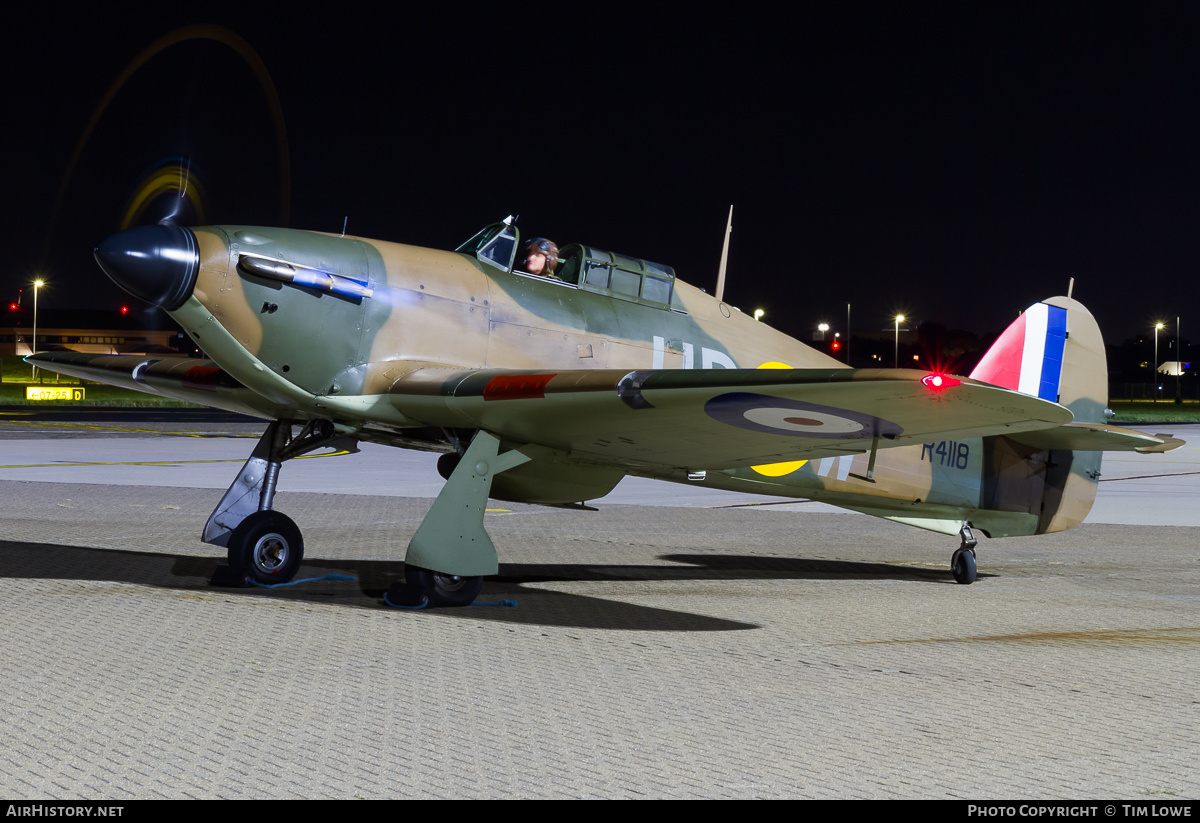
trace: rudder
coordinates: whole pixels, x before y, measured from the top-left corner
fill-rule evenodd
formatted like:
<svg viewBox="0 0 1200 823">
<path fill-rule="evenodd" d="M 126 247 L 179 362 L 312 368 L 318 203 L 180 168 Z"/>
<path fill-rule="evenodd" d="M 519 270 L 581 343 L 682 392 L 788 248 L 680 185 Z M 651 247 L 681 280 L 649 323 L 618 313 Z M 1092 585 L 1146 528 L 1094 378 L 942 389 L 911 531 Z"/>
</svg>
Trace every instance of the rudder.
<svg viewBox="0 0 1200 823">
<path fill-rule="evenodd" d="M 1071 298 L 1059 296 L 1034 304 L 1005 330 L 971 373 L 972 378 L 1055 402 L 1070 408 L 1077 422 L 1100 423 L 1106 422 L 1107 368 L 1103 338 L 1093 315 L 1080 303 Z M 1043 485 L 1037 533 L 1060 531 L 1075 526 L 1085 518 L 1094 500 L 1102 451 L 1031 451 L 1024 460 L 1029 472 L 1028 482 Z M 1005 449 L 1029 450 L 1002 438 L 989 438 L 985 440 L 1006 440 Z M 1004 499 L 991 501 L 996 508 L 1005 508 Z"/>
</svg>

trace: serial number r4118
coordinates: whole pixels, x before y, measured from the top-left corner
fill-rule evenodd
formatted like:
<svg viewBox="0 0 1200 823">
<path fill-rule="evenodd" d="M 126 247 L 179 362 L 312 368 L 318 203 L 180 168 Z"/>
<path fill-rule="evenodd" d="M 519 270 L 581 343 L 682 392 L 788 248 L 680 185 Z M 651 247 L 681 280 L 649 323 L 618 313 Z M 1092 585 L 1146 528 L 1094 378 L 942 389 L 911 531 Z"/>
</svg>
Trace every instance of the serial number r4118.
<svg viewBox="0 0 1200 823">
<path fill-rule="evenodd" d="M 927 443 L 922 445 L 921 460 L 927 459 L 932 463 L 958 469 L 967 469 L 969 458 L 969 446 L 966 442 L 952 441 L 941 441 L 936 443 Z"/>
</svg>

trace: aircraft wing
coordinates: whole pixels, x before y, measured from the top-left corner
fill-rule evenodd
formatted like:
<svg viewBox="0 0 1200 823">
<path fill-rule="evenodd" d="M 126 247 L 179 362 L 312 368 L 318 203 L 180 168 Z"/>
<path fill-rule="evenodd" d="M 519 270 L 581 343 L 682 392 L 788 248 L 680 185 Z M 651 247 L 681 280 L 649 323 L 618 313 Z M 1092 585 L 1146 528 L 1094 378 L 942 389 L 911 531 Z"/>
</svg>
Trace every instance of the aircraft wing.
<svg viewBox="0 0 1200 823">
<path fill-rule="evenodd" d="M 485 429 L 513 445 L 534 444 L 567 452 L 576 460 L 632 469 L 665 468 L 721 469 L 859 452 L 943 440 L 1010 434 L 1058 427 L 1073 421 L 1073 413 L 1056 403 L 964 378 L 948 378 L 917 370 L 678 370 L 458 371 L 431 368 L 414 370 L 391 387 L 391 404 L 406 416 L 433 425 Z"/>
<path fill-rule="evenodd" d="M 409 372 L 391 387 L 390 404 L 407 418 L 434 426 L 482 428 L 515 445 L 536 444 L 570 453 L 574 459 L 633 469 L 692 468 L 718 469 L 854 453 L 934 441 L 1004 434 L 1043 448 L 1168 450 L 1180 443 L 1166 435 L 1158 438 L 1101 424 L 1073 424 L 1070 411 L 1054 403 L 962 377 L 947 387 L 928 386 L 930 373 L 918 370 L 576 370 L 554 371 L 469 370 L 426 367 Z M 245 386 L 211 360 L 45 351 L 26 359 L 40 367 L 93 381 L 265 418 L 288 418 L 295 409 Z M 332 413 L 339 404 L 331 398 L 324 398 Z"/>
<path fill-rule="evenodd" d="M 158 357 L 139 355 L 106 355 L 61 351 L 40 353 L 24 358 L 27 362 L 50 371 L 128 389 L 260 417 L 275 418 L 286 416 L 284 407 L 247 388 L 212 361 L 181 357 Z"/>
</svg>

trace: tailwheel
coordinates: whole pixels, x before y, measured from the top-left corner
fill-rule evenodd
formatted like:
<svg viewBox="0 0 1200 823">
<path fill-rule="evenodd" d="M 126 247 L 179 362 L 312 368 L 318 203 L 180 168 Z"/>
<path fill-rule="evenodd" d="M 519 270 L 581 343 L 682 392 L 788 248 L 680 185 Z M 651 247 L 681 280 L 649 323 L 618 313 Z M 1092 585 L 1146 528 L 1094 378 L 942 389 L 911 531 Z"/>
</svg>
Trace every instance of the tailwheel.
<svg viewBox="0 0 1200 823">
<path fill-rule="evenodd" d="M 975 553 L 973 548 L 961 547 L 953 553 L 951 563 L 951 571 L 957 583 L 966 585 L 975 582 L 977 574 L 977 566 Z"/>
<path fill-rule="evenodd" d="M 228 543 L 228 558 L 231 569 L 235 574 L 253 582 L 270 585 L 290 582 L 299 570 L 303 555 L 303 540 L 300 530 L 288 516 L 272 510 L 262 510 L 248 515 L 231 534 Z"/>
<path fill-rule="evenodd" d="M 951 571 L 957 583 L 967 585 L 975 582 L 977 574 L 975 548 L 978 542 L 976 538 L 970 521 L 963 521 L 959 534 L 962 541 L 959 548 L 953 553 L 951 560 Z"/>
<path fill-rule="evenodd" d="M 393 585 L 387 592 L 386 599 L 391 605 L 404 608 L 424 608 L 470 606 L 482 590 L 483 576 L 459 576 L 413 567 L 406 567 L 406 583 Z"/>
</svg>

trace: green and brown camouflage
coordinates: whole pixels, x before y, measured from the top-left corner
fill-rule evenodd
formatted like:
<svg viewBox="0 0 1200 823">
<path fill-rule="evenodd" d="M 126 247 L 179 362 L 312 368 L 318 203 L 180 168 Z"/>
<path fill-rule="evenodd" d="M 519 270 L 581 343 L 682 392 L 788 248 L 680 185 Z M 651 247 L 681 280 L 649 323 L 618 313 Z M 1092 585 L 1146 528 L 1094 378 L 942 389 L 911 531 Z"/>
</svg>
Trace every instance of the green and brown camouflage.
<svg viewBox="0 0 1200 823">
<path fill-rule="evenodd" d="M 1105 351 L 1095 320 L 1070 297 L 1044 301 L 1066 319 L 1059 386 L 1053 399 L 976 380 L 913 370 L 853 370 L 678 279 L 671 267 L 578 244 L 562 248 L 553 277 L 519 271 L 519 229 L 508 220 L 486 228 L 453 252 L 354 237 L 262 227 L 146 227 L 112 237 L 96 251 L 103 268 L 126 289 L 167 309 L 210 359 L 202 361 L 46 353 L 31 359 L 43 368 L 275 420 L 320 423 L 336 436 L 446 453 L 449 476 L 474 438 L 505 470 L 484 469 L 486 496 L 554 505 L 578 504 L 604 496 L 627 474 L 746 492 L 814 499 L 940 532 L 959 533 L 967 522 L 994 537 L 1057 531 L 1080 523 L 1092 503 L 1103 449 L 1164 450 L 1180 442 L 1105 425 Z M 487 558 L 444 561 L 433 543 L 459 539 L 431 527 L 420 556 L 426 567 L 457 576 L 495 567 Z"/>
</svg>

